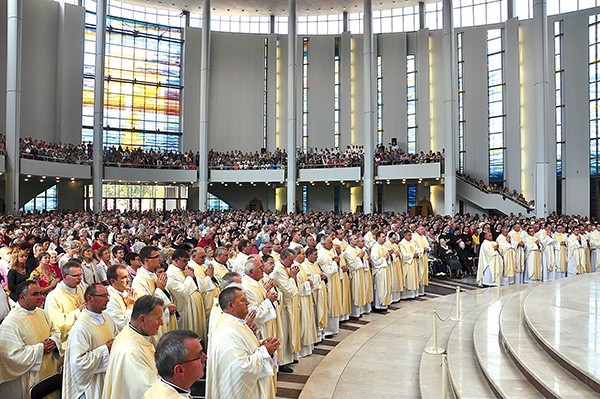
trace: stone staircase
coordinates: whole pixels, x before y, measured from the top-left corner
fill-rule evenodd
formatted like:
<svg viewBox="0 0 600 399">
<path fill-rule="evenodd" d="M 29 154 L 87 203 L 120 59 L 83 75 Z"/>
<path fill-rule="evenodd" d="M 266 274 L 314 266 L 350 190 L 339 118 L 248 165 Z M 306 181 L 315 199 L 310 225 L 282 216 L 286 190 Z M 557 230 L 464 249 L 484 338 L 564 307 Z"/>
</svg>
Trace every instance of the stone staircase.
<svg viewBox="0 0 600 399">
<path fill-rule="evenodd" d="M 555 282 L 487 289 L 498 292 L 492 299 L 488 294 L 485 303 L 464 308 L 462 318 L 451 327 L 445 324 L 438 329 L 438 344 L 447 350 L 447 398 L 591 398 L 600 396 L 600 273 L 572 277 Z M 442 385 L 441 355 L 430 355 L 424 352 L 420 372 L 421 397 L 426 398 L 440 398 Z"/>
</svg>

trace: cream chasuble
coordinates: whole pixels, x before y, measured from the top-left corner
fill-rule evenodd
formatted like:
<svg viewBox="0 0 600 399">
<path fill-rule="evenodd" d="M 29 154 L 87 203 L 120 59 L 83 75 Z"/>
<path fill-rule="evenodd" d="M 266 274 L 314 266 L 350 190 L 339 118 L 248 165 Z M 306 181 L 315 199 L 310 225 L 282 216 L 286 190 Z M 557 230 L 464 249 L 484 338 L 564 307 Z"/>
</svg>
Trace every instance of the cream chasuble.
<svg viewBox="0 0 600 399">
<path fill-rule="evenodd" d="M 567 272 L 567 238 L 566 234 L 562 233 L 555 232 L 553 235 L 555 240 L 554 242 L 555 260 L 557 269 L 555 270 L 558 272 Z"/>
<path fill-rule="evenodd" d="M 90 315 L 89 311 L 84 310 L 72 328 L 67 342 L 63 372 L 63 378 L 62 399 L 79 399 L 84 392 L 87 399 L 101 399 L 105 375 L 108 364 L 109 353 L 105 343 L 116 336 L 117 330 L 111 318 L 106 314 L 94 316 Z M 101 325 L 97 323 L 102 318 Z"/>
<path fill-rule="evenodd" d="M 58 372 L 58 364 L 52 353 L 44 355 L 43 341 L 48 338 L 52 338 L 60 349 L 60 332 L 54 325 L 46 312 L 38 308 L 32 311 L 25 310 L 17 303 L 0 325 L 0 398 L 13 399 L 21 398 L 29 399 L 29 390 L 34 384 L 43 379 Z"/>
<path fill-rule="evenodd" d="M 503 269 L 502 276 L 511 278 L 515 276 L 515 270 L 516 244 L 508 241 L 507 237 L 510 237 L 510 235 L 506 237 L 504 235 L 500 234 L 497 239 L 497 242 L 499 246 L 500 253 L 503 259 Z"/>
<path fill-rule="evenodd" d="M 373 277 L 376 297 L 375 299 L 376 307 L 383 306 L 388 306 L 391 302 L 391 270 L 389 266 L 389 260 L 388 251 L 384 245 L 375 242 L 371 248 L 370 255 L 370 259 L 373 270 Z"/>
<path fill-rule="evenodd" d="M 585 252 L 585 242 L 580 235 L 571 234 L 568 238 L 567 243 L 567 253 L 568 273 L 569 275 L 586 273 L 587 268 L 585 264 L 586 259 Z"/>
<path fill-rule="evenodd" d="M 265 346 L 261 347 L 259 341 L 246 325 L 244 321 L 224 312 L 218 322 L 208 350 L 206 394 L 208 399 L 275 399 L 275 390 L 272 384 L 274 371 L 274 366 Z"/>
<path fill-rule="evenodd" d="M 215 300 L 218 298 L 220 292 L 219 288 L 206 273 L 207 267 L 204 265 L 200 265 L 191 259 L 189 262 L 189 266 L 193 268 L 198 288 L 202 294 L 204 300 L 205 322 L 207 327 L 210 319 L 210 313 Z M 214 260 L 212 264 L 216 263 Z"/>
<path fill-rule="evenodd" d="M 154 385 L 147 390 L 141 399 L 190 399 L 192 396 L 187 396 L 179 393 L 172 387 L 164 383 L 159 379 Z"/>
<path fill-rule="evenodd" d="M 317 342 L 317 332 L 315 316 L 315 311 L 313 297 L 313 287 L 318 287 L 320 280 L 320 276 L 310 273 L 303 265 L 299 265 L 300 269 L 297 275 L 297 283 L 299 296 L 300 314 L 300 321 L 299 323 L 301 344 L 304 346 L 308 346 Z"/>
<path fill-rule="evenodd" d="M 113 343 L 109 359 L 109 363 L 104 385 L 102 399 L 139 399 L 159 378 L 157 373 L 154 356 L 155 350 L 149 339 L 150 337 L 144 336 L 137 332 L 129 325 L 118 334 Z"/>
<path fill-rule="evenodd" d="M 518 245 L 523 241 L 524 237 L 523 238 L 522 230 L 518 232 L 512 229 L 509 233 L 511 237 L 511 241 L 515 246 L 515 272 L 520 273 L 524 271 L 524 261 L 525 263 L 524 247 Z"/>
<path fill-rule="evenodd" d="M 540 245 L 536 243 L 537 238 L 533 236 L 528 236 L 524 238 L 525 246 L 525 260 L 527 275 L 531 280 L 542 280 L 542 265 L 541 250 Z"/>
<path fill-rule="evenodd" d="M 417 248 L 413 243 L 406 240 L 407 239 L 402 239 L 399 244 L 402 256 L 402 268 L 405 286 L 405 290 L 409 290 L 413 291 L 418 290 L 420 279 L 419 272 L 420 274 L 420 265 L 417 258 L 418 253 Z"/>
<path fill-rule="evenodd" d="M 47 296 L 45 302 L 44 307 L 52 320 L 55 326 L 60 330 L 62 343 L 66 343 L 69 332 L 81 312 L 78 307 L 85 302 L 83 294 L 85 289 L 80 284 L 74 288 L 67 287 L 62 280 Z"/>
<path fill-rule="evenodd" d="M 386 241 L 384 245 L 388 250 L 393 252 L 390 259 L 391 292 L 400 292 L 404 290 L 404 285 L 401 258 L 401 253 L 398 244 L 390 241 Z"/>
<path fill-rule="evenodd" d="M 207 343 L 207 330 L 204 303 L 204 299 L 192 277 L 186 277 L 183 271 L 178 268 L 174 265 L 169 265 L 167 272 L 168 280 L 166 289 L 171 293 L 173 301 L 177 307 L 180 317 L 178 324 L 179 328 L 193 331 L 197 333 L 205 344 Z"/>
<path fill-rule="evenodd" d="M 290 277 L 288 269 L 279 262 L 276 262 L 275 266 L 271 274 L 271 278 L 275 280 L 276 286 L 278 290 L 282 295 L 280 306 L 281 312 L 281 326 L 283 334 L 279 351 L 281 355 L 282 363 L 287 364 L 291 363 L 294 359 L 294 355 L 300 351 L 300 328 L 299 330 L 300 314 L 298 292 L 298 287 L 295 280 Z"/>
<path fill-rule="evenodd" d="M 338 265 L 333 259 L 337 256 L 334 249 L 328 250 L 321 248 L 318 252 L 317 264 L 321 270 L 327 277 L 327 283 L 328 305 L 329 317 L 338 317 L 342 315 L 342 290 L 340 273 Z"/>
<path fill-rule="evenodd" d="M 312 274 L 318 276 L 318 283 L 315 283 L 312 293 L 314 302 L 316 306 L 316 317 L 319 329 L 324 329 L 327 324 L 328 307 L 327 296 L 327 289 L 325 281 L 321 280 L 320 275 L 321 271 L 316 263 L 310 263 L 307 258 L 301 266 L 307 274 Z"/>
<path fill-rule="evenodd" d="M 132 306 L 128 309 L 125 303 L 121 293 L 112 286 L 108 286 L 107 289 L 109 296 L 109 301 L 107 305 L 106 313 L 110 315 L 116 327 L 119 332 L 129 323 L 131 316 Z"/>
<path fill-rule="evenodd" d="M 260 340 L 273 337 L 277 337 L 276 318 L 276 311 L 273 303 L 265 297 L 267 292 L 261 283 L 246 275 L 242 275 L 242 287 L 249 302 L 248 310 L 250 311 L 254 310 L 256 312 L 256 316 L 254 322 L 258 329 L 257 334 Z"/>
<path fill-rule="evenodd" d="M 354 306 L 359 307 L 366 305 L 366 297 L 364 275 L 365 266 L 362 258 L 358 257 L 358 254 L 363 251 L 350 245 L 348 245 L 342 254 L 349 269 L 349 273 L 351 285 L 351 290 L 352 302 Z"/>
<path fill-rule="evenodd" d="M 497 279 L 502 267 L 502 259 L 499 252 L 494 248 L 497 244 L 493 241 L 488 240 L 484 240 L 480 247 L 480 248 L 476 282 L 479 284 L 486 284 L 490 285 L 494 282 L 499 283 Z M 489 267 L 490 281 L 484 281 L 484 274 Z"/>
<path fill-rule="evenodd" d="M 423 251 L 422 255 L 418 258 L 419 268 L 419 277 L 421 285 L 429 285 L 428 266 L 428 257 L 429 243 L 426 237 L 419 234 L 415 232 L 412 240 L 416 248 L 420 249 Z"/>
<path fill-rule="evenodd" d="M 169 331 L 177 329 L 177 320 L 175 314 L 171 314 L 167 307 L 172 302 L 162 290 L 156 286 L 156 281 L 157 277 L 155 273 L 150 272 L 143 268 L 139 268 L 135 278 L 133 279 L 132 286 L 138 298 L 144 295 L 155 295 L 164 300 L 164 324 L 159 329 L 157 335 L 152 338 L 155 345 L 163 334 Z"/>
</svg>

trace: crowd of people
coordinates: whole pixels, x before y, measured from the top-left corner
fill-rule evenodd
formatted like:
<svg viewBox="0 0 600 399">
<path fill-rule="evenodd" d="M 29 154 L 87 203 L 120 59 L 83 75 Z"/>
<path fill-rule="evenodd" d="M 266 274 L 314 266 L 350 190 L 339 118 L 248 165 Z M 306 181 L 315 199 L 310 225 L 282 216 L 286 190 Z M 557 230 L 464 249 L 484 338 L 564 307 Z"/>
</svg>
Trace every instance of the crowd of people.
<svg viewBox="0 0 600 399">
<path fill-rule="evenodd" d="M 162 150 L 158 151 L 153 149 L 146 150 L 139 147 L 131 147 L 133 148 L 119 146 L 117 147 L 114 146 L 110 147 L 105 147 L 103 153 L 103 161 L 106 166 L 130 167 L 139 168 L 179 169 L 184 169 L 193 170 L 197 169 L 198 156 L 192 151 L 183 152 L 168 150 Z"/>
<path fill-rule="evenodd" d="M 299 152 L 297 161 L 300 168 L 327 168 L 350 167 L 362 166 L 364 161 L 364 150 L 362 146 L 356 145 L 348 145 L 346 149 L 342 150 L 335 148 L 316 148 L 309 152 Z"/>
<path fill-rule="evenodd" d="M 481 191 L 490 193 L 494 193 L 502 195 L 504 199 L 509 199 L 522 205 L 528 208 L 532 211 L 535 209 L 535 200 L 531 200 L 527 201 L 523 194 L 518 192 L 514 188 L 512 191 L 505 187 L 500 187 L 496 184 L 486 184 L 482 179 L 478 180 L 472 177 L 468 174 L 462 174 L 457 171 L 457 177 L 480 189 Z"/>
<path fill-rule="evenodd" d="M 237 150 L 221 152 L 211 149 L 208 154 L 209 169 L 238 170 L 255 169 L 281 169 L 287 165 L 287 151 L 278 148 L 273 152 L 264 151 L 248 152 L 244 152 Z"/>
<path fill-rule="evenodd" d="M 374 158 L 376 165 L 389 165 L 412 164 L 443 162 L 444 160 L 444 150 L 435 152 L 431 150 L 426 153 L 422 151 L 418 153 L 410 153 L 400 148 L 396 145 L 390 145 L 386 147 L 382 145 L 377 148 Z"/>
<path fill-rule="evenodd" d="M 103 151 L 103 163 L 107 166 L 136 168 L 197 169 L 199 164 L 199 153 L 191 151 L 185 152 L 166 150 L 147 149 L 118 145 L 120 146 L 104 146 Z M 93 143 L 75 144 L 49 141 L 26 137 L 20 139 L 20 153 L 22 157 L 30 159 L 77 164 L 91 164 L 93 157 Z M 284 169 L 287 164 L 287 151 L 278 148 L 273 152 L 265 151 L 245 152 L 238 150 L 220 152 L 211 149 L 208 154 L 209 169 L 233 170 Z M 330 168 L 363 166 L 364 160 L 364 148 L 360 145 L 348 145 L 346 149 L 332 148 L 316 148 L 309 151 L 298 151 L 297 160 L 299 168 Z M 376 165 L 390 165 L 444 162 L 444 151 L 409 153 L 394 145 L 387 146 L 380 146 L 375 150 L 374 159 Z M 0 135 L 0 153 L 5 154 L 6 136 Z"/>
<path fill-rule="evenodd" d="M 384 310 L 392 303 L 422 296 L 431 274 L 440 275 L 447 271 L 456 279 L 472 273 L 480 285 L 514 284 L 549 280 L 595 271 L 600 238 L 598 226 L 581 217 L 552 215 L 543 220 L 515 215 L 501 217 L 472 215 L 412 217 L 405 213 L 362 214 L 319 212 L 299 214 L 241 211 L 206 212 L 164 211 L 130 212 L 108 211 L 100 213 L 54 212 L 0 218 L 0 276 L 6 298 L 0 298 L 0 397 L 27 397 L 31 385 L 56 371 L 58 364 L 63 363 L 63 398 L 161 398 L 173 391 L 185 395 L 206 368 L 207 398 L 255 397 L 275 398 L 276 373 L 290 373 L 298 359 L 312 354 L 315 344 L 338 333 L 340 323 L 372 311 Z"/>
</svg>

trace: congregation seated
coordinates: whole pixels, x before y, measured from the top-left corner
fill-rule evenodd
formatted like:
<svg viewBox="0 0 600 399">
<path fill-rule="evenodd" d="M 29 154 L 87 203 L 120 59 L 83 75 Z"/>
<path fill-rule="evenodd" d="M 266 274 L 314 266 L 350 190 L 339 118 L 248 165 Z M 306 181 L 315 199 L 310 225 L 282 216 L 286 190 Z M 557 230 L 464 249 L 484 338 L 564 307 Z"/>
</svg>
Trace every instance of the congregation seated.
<svg viewBox="0 0 600 399">
<path fill-rule="evenodd" d="M 377 309 L 384 310 L 394 303 L 420 297 L 429 283 L 429 263 L 438 260 L 448 265 L 455 279 L 476 272 L 476 281 L 483 285 L 515 284 L 556 279 L 595 271 L 600 245 L 600 229 L 580 216 L 560 216 L 553 214 L 543 219 L 519 215 L 495 216 L 481 215 L 425 216 L 391 212 L 370 215 L 327 212 L 285 214 L 266 211 L 129 211 L 109 210 L 92 217 L 86 211 L 57 211 L 0 216 L 1 243 L 17 257 L 8 282 L 17 273 L 26 275 L 27 257 L 38 255 L 37 267 L 17 287 L 7 286 L 15 300 L 6 325 L 0 323 L 0 341 L 21 333 L 14 321 L 24 314 L 33 315 L 32 322 L 44 324 L 46 329 L 31 357 L 40 361 L 64 354 L 67 347 L 63 385 L 77 393 L 86 391 L 86 397 L 155 397 L 153 392 L 188 391 L 205 359 L 202 348 L 207 347 L 207 390 L 235 397 L 275 397 L 276 372 L 294 372 L 294 361 L 313 354 L 315 344 L 339 332 L 341 323 Z M 16 367 L 0 385 L 0 392 L 17 387 L 26 392 L 43 374 Z M 192 330 L 181 335 L 180 364 L 164 363 L 159 350 L 173 331 Z M 54 265 L 58 262 L 45 251 L 61 251 L 66 248 L 60 278 Z M 89 285 L 84 279 L 84 263 L 112 265 L 99 277 L 100 268 L 87 268 Z M 19 362 L 9 352 L 0 350 L 0 364 Z M 97 362 L 80 362 L 78 353 L 93 353 Z M 86 375 L 90 382 L 75 383 L 68 379 Z M 184 366 L 189 362 L 198 362 L 194 372 Z M 253 364 L 241 374 L 239 364 Z M 240 384 L 222 384 L 232 378 Z M 48 284 L 50 278 L 63 281 Z M 48 313 L 35 311 L 43 306 Z M 89 236 L 97 237 L 91 246 Z"/>
</svg>

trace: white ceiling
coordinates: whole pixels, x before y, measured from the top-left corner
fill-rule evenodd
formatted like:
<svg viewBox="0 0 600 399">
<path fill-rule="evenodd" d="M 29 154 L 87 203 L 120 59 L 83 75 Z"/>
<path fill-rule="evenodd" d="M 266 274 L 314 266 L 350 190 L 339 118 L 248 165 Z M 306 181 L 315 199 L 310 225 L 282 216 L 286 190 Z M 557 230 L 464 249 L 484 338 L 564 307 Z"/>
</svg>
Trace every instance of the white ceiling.
<svg viewBox="0 0 600 399">
<path fill-rule="evenodd" d="M 214 15 L 266 16 L 270 15 L 287 16 L 288 12 L 289 0 L 212 0 L 211 5 Z M 345 12 L 362 12 L 364 2 L 360 0 L 297 0 L 297 15 L 310 15 L 335 14 Z M 170 9 L 184 10 L 197 13 L 202 11 L 202 0 L 121 0 L 125 2 Z M 374 0 L 373 5 L 373 10 L 396 8 L 418 4 L 418 0 Z M 425 0 L 426 3 L 437 0 Z"/>
</svg>

